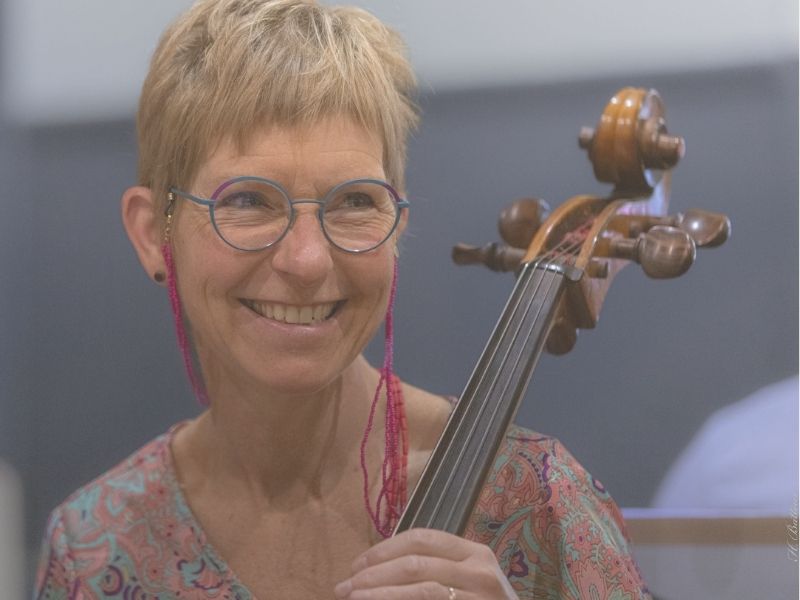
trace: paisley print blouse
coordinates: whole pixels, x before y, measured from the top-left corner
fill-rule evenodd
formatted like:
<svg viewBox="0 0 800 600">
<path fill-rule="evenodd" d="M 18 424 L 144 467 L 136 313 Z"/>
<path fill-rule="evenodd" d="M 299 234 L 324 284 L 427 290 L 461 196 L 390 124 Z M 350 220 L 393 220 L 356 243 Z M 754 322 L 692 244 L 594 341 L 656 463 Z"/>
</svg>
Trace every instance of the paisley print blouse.
<svg viewBox="0 0 800 600">
<path fill-rule="evenodd" d="M 91 483 L 74 493 L 52 513 L 48 524 L 34 594 L 38 599 L 197 599 L 249 600 L 254 598 L 207 541 L 178 485 L 170 449 L 173 428 Z M 635 564 L 619 510 L 600 482 L 592 478 L 557 440 L 514 426 L 509 430 L 482 491 L 464 537 L 490 545 L 520 599 L 593 599 L 625 600 L 650 597 Z"/>
</svg>

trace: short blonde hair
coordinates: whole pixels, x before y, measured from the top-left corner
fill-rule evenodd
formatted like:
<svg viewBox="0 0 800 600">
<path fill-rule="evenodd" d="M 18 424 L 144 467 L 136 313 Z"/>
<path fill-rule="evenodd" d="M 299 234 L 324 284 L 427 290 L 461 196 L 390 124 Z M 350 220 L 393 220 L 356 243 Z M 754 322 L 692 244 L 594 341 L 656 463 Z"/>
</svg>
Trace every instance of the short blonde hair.
<svg viewBox="0 0 800 600">
<path fill-rule="evenodd" d="M 306 126 L 330 116 L 346 116 L 382 137 L 384 166 L 389 184 L 403 189 L 407 136 L 419 119 L 413 98 L 417 85 L 400 36 L 368 12 L 355 7 L 327 7 L 310 0 L 200 0 L 164 32 L 152 60 L 141 94 L 137 121 L 139 148 L 139 183 L 152 189 L 160 207 L 164 207 L 169 186 L 189 187 L 203 161 L 212 154 L 216 145 L 228 136 L 242 146 L 256 126 L 272 124 Z"/>
</svg>

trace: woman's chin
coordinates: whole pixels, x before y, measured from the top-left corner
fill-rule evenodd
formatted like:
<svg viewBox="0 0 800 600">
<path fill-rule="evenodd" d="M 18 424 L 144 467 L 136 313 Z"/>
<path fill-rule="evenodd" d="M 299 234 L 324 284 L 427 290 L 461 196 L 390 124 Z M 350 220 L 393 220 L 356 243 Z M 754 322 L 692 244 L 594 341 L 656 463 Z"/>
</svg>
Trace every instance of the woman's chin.
<svg viewBox="0 0 800 600">
<path fill-rule="evenodd" d="M 232 380 L 218 387 L 236 390 L 240 393 L 260 398 L 300 397 L 311 397 L 325 392 L 325 390 L 337 385 L 343 371 L 348 365 L 341 365 L 337 368 L 329 361 L 313 360 L 311 356 L 282 357 L 268 364 L 246 365 L 237 373 L 229 373 L 224 377 Z"/>
</svg>

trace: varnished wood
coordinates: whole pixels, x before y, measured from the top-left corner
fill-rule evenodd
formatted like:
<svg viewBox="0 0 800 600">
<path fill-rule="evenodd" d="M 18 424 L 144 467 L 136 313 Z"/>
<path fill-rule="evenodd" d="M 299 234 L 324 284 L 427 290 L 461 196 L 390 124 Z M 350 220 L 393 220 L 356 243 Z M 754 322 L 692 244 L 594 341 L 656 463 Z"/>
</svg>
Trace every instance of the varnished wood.
<svg viewBox="0 0 800 600">
<path fill-rule="evenodd" d="M 574 286 L 568 286 L 561 304 L 558 308 L 547 346 L 548 351 L 559 354 L 569 351 L 577 339 L 576 328 L 595 328 L 607 293 L 617 273 L 631 261 L 644 262 L 643 267 L 648 276 L 661 278 L 677 276 L 688 269 L 694 257 L 694 247 L 680 234 L 657 233 L 651 238 L 639 239 L 639 235 L 659 225 L 677 226 L 707 244 L 711 241 L 724 241 L 729 225 L 725 216 L 693 211 L 673 217 L 666 216 L 671 178 L 666 166 L 674 166 L 686 151 L 683 139 L 667 133 L 664 105 L 654 90 L 623 88 L 610 100 L 595 128 L 583 128 L 579 137 L 579 144 L 587 150 L 597 178 L 615 186 L 608 197 L 582 195 L 571 198 L 557 207 L 543 224 L 537 228 L 522 262 L 530 262 L 546 255 L 572 231 L 591 221 L 591 225 L 573 265 L 587 274 Z M 482 263 L 496 270 L 514 270 L 518 254 L 500 245 L 492 244 L 481 249 L 458 247 L 458 263 Z M 499 227 L 504 230 L 512 230 L 511 216 L 521 213 L 516 207 L 503 210 Z M 528 233 L 523 223 L 517 226 Z"/>
<path fill-rule="evenodd" d="M 501 238 L 509 245 L 515 248 L 524 249 L 528 248 L 535 233 L 549 216 L 550 208 L 548 204 L 542 200 L 534 198 L 523 198 L 514 201 L 502 209 L 498 221 L 498 228 Z"/>
<path fill-rule="evenodd" d="M 452 248 L 452 258 L 455 263 L 461 265 L 482 264 L 495 271 L 516 271 L 520 265 L 525 254 L 524 250 L 495 243 L 491 243 L 481 247 L 476 247 L 463 244 L 458 244 Z"/>
<path fill-rule="evenodd" d="M 703 247 L 710 248 L 719 246 L 725 242 L 730 235 L 731 227 L 729 219 L 724 214 L 696 209 L 690 209 L 685 212 L 670 216 L 634 215 L 618 215 L 609 223 L 609 228 L 627 237 L 634 238 L 656 226 L 665 226 L 676 227 L 684 231 L 691 236 L 698 248 Z"/>
<path fill-rule="evenodd" d="M 623 88 L 610 100 L 595 129 L 583 127 L 579 136 L 579 145 L 587 151 L 597 179 L 615 185 L 615 196 L 632 198 L 649 195 L 657 183 L 659 172 L 675 167 L 685 153 L 685 144 L 682 138 L 667 134 L 664 106 L 659 95 L 655 91 L 635 88 Z"/>
<path fill-rule="evenodd" d="M 659 279 L 677 277 L 685 273 L 693 263 L 696 255 L 694 240 L 684 231 L 677 228 L 658 225 L 651 228 L 634 239 L 623 237 L 612 237 L 603 239 L 596 247 L 595 255 L 604 257 L 625 259 L 639 263 L 648 276 Z"/>
</svg>

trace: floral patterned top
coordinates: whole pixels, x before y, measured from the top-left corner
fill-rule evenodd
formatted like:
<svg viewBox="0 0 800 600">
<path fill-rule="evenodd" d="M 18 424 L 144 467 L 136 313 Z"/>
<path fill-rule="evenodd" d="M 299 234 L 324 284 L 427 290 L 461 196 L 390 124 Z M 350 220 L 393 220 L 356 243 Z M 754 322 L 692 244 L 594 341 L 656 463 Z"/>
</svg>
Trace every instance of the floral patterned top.
<svg viewBox="0 0 800 600">
<path fill-rule="evenodd" d="M 35 597 L 43 600 L 115 598 L 134 600 L 175 598 L 241 600 L 255 599 L 206 540 L 178 485 L 170 449 L 173 428 L 91 483 L 74 493 L 50 515 L 36 581 Z M 520 599 L 598 599 L 629 600 L 650 597 L 634 561 L 619 510 L 600 482 L 592 478 L 557 440 L 515 426 L 510 429 L 498 453 L 464 536 L 490 546 Z"/>
</svg>

